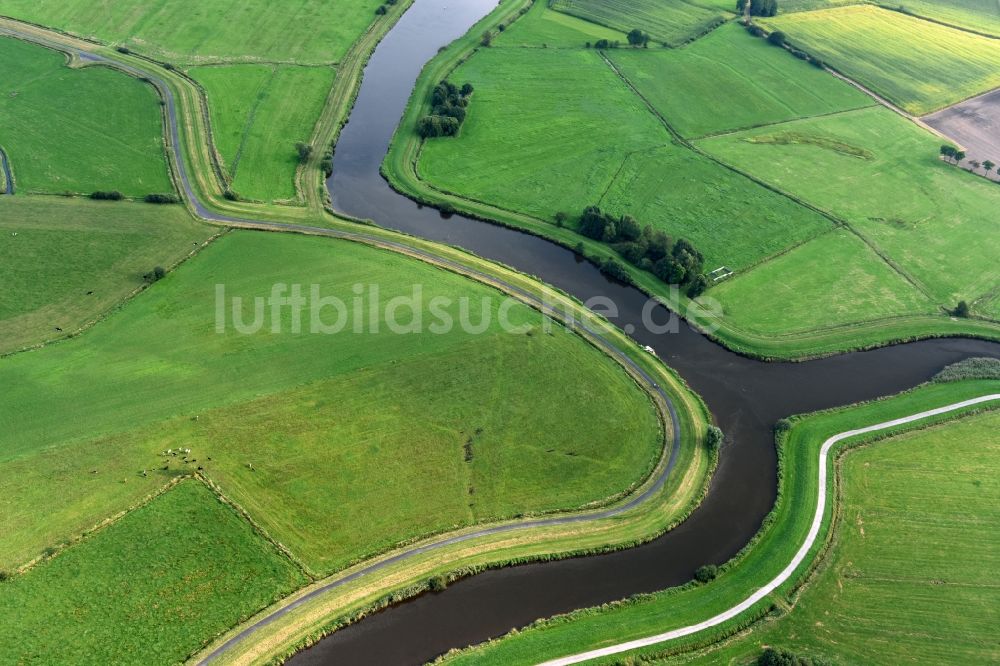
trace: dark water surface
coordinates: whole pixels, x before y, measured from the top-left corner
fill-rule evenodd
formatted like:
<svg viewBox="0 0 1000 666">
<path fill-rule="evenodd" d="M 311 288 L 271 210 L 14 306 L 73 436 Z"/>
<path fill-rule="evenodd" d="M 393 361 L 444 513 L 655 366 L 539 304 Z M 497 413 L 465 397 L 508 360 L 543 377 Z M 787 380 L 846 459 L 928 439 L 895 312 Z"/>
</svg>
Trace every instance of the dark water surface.
<svg viewBox="0 0 1000 666">
<path fill-rule="evenodd" d="M 338 142 L 330 188 L 334 208 L 411 234 L 459 246 L 533 274 L 583 300 L 596 296 L 611 297 L 619 309 L 618 326 L 634 326 L 636 340 L 649 345 L 703 397 L 728 437 L 707 498 L 683 525 L 647 545 L 616 553 L 490 571 L 453 584 L 442 593 L 423 596 L 370 617 L 327 638 L 290 660 L 295 664 L 419 664 L 453 648 L 477 643 L 542 617 L 685 583 L 700 564 L 726 562 L 750 539 L 773 504 L 776 492 L 776 460 L 771 428 L 778 418 L 895 393 L 925 381 L 946 365 L 970 356 L 1000 356 L 1000 345 L 966 339 L 931 340 L 802 363 L 762 363 L 733 354 L 681 323 L 676 334 L 654 335 L 642 329 L 640 312 L 648 299 L 636 289 L 611 282 L 595 268 L 562 247 L 530 235 L 458 216 L 445 219 L 435 210 L 419 206 L 393 191 L 377 172 L 420 69 L 444 45 L 463 34 L 496 5 L 496 0 L 418 0 L 380 44 L 370 61 L 354 111 Z M 670 316 L 661 308 L 660 321 Z"/>
</svg>

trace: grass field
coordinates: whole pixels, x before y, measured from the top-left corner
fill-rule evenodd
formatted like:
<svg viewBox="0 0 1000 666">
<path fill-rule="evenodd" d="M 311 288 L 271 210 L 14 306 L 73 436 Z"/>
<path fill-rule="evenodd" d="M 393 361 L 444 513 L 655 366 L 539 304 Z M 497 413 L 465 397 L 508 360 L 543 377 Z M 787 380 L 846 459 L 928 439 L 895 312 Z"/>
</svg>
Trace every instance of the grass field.
<svg viewBox="0 0 1000 666">
<path fill-rule="evenodd" d="M 628 214 L 673 236 L 688 238 L 705 256 L 709 271 L 722 265 L 739 271 L 790 246 L 830 230 L 833 224 L 821 216 L 736 174 L 685 148 L 672 145 L 629 155 L 600 203 L 603 208 L 619 214 Z"/>
<path fill-rule="evenodd" d="M 697 36 L 730 15 L 724 11 L 707 2 L 702 4 L 678 0 L 661 1 L 657 0 L 553 0 L 552 8 L 626 33 L 635 28 L 641 29 L 657 41 L 671 45 L 677 45 Z"/>
<path fill-rule="evenodd" d="M 832 550 L 814 581 L 806 588 L 789 614 L 756 628 L 749 636 L 685 663 L 739 663 L 760 653 L 763 645 L 779 646 L 794 652 L 844 663 L 993 663 L 1000 658 L 994 630 L 1000 620 L 1000 593 L 993 574 L 1000 566 L 1000 535 L 989 527 L 1000 521 L 1000 491 L 996 471 L 1000 465 L 1000 415 L 995 412 L 908 435 L 849 454 L 842 463 L 843 507 Z"/>
<path fill-rule="evenodd" d="M 907 0 L 902 3 L 885 0 L 876 0 L 875 4 L 891 10 L 896 10 L 984 34 L 1000 35 L 1000 6 L 993 0 Z M 830 8 L 861 3 L 856 0 L 786 0 L 780 4 L 779 10 L 783 13 Z"/>
<path fill-rule="evenodd" d="M 121 0 L 111 3 L 106 0 L 98 5 L 84 0 L 7 0 L 2 8 L 5 15 L 116 44 L 124 44 L 137 51 L 163 59 L 187 62 L 209 59 L 234 59 L 328 63 L 340 59 L 348 48 L 375 19 L 375 11 L 383 0 L 291 0 L 278 4 L 264 0 L 251 0 L 236 3 L 231 0 Z"/>
<path fill-rule="evenodd" d="M 453 80 L 471 82 L 476 88 L 460 138 L 427 141 L 419 164 L 421 175 L 437 187 L 550 219 L 557 210 L 578 215 L 587 204 L 596 201 L 610 184 L 626 155 L 670 142 L 667 133 L 594 51 L 551 49 L 484 49 L 454 73 Z"/>
<path fill-rule="evenodd" d="M 602 39 L 625 42 L 627 37 L 623 32 L 564 13 L 552 10 L 546 2 L 534 2 L 525 16 L 519 18 L 494 41 L 493 46 L 498 47 L 531 46 L 562 47 L 580 48 L 589 43 L 593 44 Z"/>
<path fill-rule="evenodd" d="M 49 561 L 3 585 L 0 608 L 5 637 L 0 644 L 0 660 L 9 663 L 58 663 L 117 664 L 179 663 L 209 639 L 305 583 L 305 576 L 231 509 L 217 500 L 203 484 L 189 480 Z"/>
<path fill-rule="evenodd" d="M 521 305 L 508 311 L 511 323 L 531 325 L 531 334 L 502 332 L 498 320 L 499 294 L 439 269 L 361 246 L 304 237 L 246 233 L 227 235 L 80 339 L 0 360 L 0 382 L 7 387 L 0 442 L 5 521 L 0 524 L 0 566 L 12 566 L 100 520 L 132 495 L 141 496 L 174 474 L 197 465 L 317 571 L 329 571 L 398 541 L 477 520 L 548 509 L 572 508 L 619 493 L 642 478 L 663 446 L 653 407 L 618 365 L 563 328 L 544 333 L 540 314 Z M 237 334 L 230 322 L 227 334 L 215 333 L 215 284 L 225 284 L 229 295 L 249 298 L 270 295 L 272 283 L 322 284 L 322 295 L 354 299 L 352 285 L 378 285 L 383 305 L 422 284 L 425 309 L 433 298 L 469 297 L 468 320 L 478 324 L 484 304 L 493 317 L 484 333 L 397 335 L 381 321 L 379 333 L 308 334 L 306 330 L 294 335 L 286 308 L 284 333 Z M 163 449 L 189 447 L 197 464 L 159 456 Z M 456 301 L 447 311 L 458 321 L 462 306 Z M 438 320 L 431 313 L 421 310 L 428 326 Z M 404 308 L 398 320 L 411 321 Z"/>
<path fill-rule="evenodd" d="M 750 35 L 739 24 L 731 23 L 721 27 L 709 35 L 680 49 L 654 51 L 623 49 L 609 51 L 609 57 L 632 83 L 682 135 L 692 137 L 872 105 L 871 99 L 851 86 L 786 52 Z"/>
<path fill-rule="evenodd" d="M 0 58 L 5 64 L 5 74 L 0 86 L 0 115 L 3 119 L 0 140 L 10 160 L 19 192 L 88 193 L 98 190 L 118 190 L 130 196 L 173 191 L 167 168 L 162 137 L 162 122 L 158 98 L 153 88 L 121 73 L 102 67 L 69 69 L 62 54 L 10 38 L 0 38 Z"/>
<path fill-rule="evenodd" d="M 896 272 L 861 240 L 847 230 L 838 230 L 815 239 L 742 275 L 724 281 L 711 291 L 711 296 L 722 304 L 725 320 L 735 327 L 759 333 L 784 333 L 822 328 L 897 315 L 935 312 L 936 306 Z"/>
<path fill-rule="evenodd" d="M 0 355 L 26 346 L 65 336 L 112 307 L 144 284 L 143 275 L 157 266 L 171 266 L 207 240 L 217 230 L 195 222 L 182 206 L 158 206 L 136 203 L 110 203 L 48 197 L 17 196 L 0 198 L 0 282 L 5 286 L 0 292 Z"/>
<path fill-rule="evenodd" d="M 676 588 L 606 607 L 580 611 L 542 623 L 499 640 L 453 655 L 444 661 L 449 664 L 530 664 L 661 632 L 708 618 L 746 598 L 785 567 L 808 533 L 815 506 L 819 446 L 830 435 L 997 391 L 1000 384 L 996 380 L 930 384 L 893 398 L 797 419 L 780 447 L 782 464 L 781 489 L 775 509 L 749 548 L 723 568 L 717 579 L 708 584 Z M 962 636 L 980 630 L 981 654 L 996 653 L 991 631 L 996 617 L 995 588 L 955 586 L 949 591 L 926 583 L 939 580 L 944 566 L 949 572 L 946 579 L 961 583 L 985 581 L 995 568 L 996 550 L 989 525 L 996 514 L 996 484 L 990 477 L 998 453 L 993 433 L 1000 418 L 995 412 L 934 428 L 926 433 L 944 433 L 930 444 L 932 453 L 916 452 L 924 433 L 873 445 L 871 461 L 885 448 L 904 449 L 890 452 L 888 460 L 909 461 L 910 470 L 889 473 L 892 463 L 886 464 L 885 492 L 914 493 L 934 500 L 911 508 L 914 519 L 938 517 L 939 523 L 893 522 L 889 506 L 906 502 L 905 495 L 870 500 L 884 516 L 870 515 L 864 520 L 901 532 L 872 535 L 896 551 L 890 561 L 849 570 L 862 574 L 854 584 L 859 596 L 845 595 L 837 601 L 845 613 L 866 611 L 859 594 L 879 593 L 887 587 L 873 579 L 878 575 L 917 582 L 926 597 L 918 600 L 921 609 L 900 622 L 900 627 L 937 621 L 932 593 L 951 604 L 964 599 L 977 601 L 933 631 L 940 636 L 966 613 L 978 613 L 974 624 Z M 868 622 L 868 650 L 880 649 L 886 663 L 898 663 L 908 656 L 906 649 L 926 642 L 919 636 L 892 638 L 891 616 L 882 617 L 883 637 L 871 638 L 878 629 Z M 712 641 L 742 626 L 733 621 L 715 631 L 647 649 L 643 655 L 628 654 L 592 662 L 607 665 Z M 904 529 L 928 528 L 928 541 L 908 556 L 897 549 Z M 807 569 L 802 566 L 795 577 L 759 604 L 762 612 L 773 602 L 786 609 L 791 603 L 788 597 Z M 957 549 L 943 551 L 949 535 L 977 550 L 961 555 L 956 569 L 948 563 Z M 813 616 L 825 626 L 803 622 L 796 627 L 812 638 L 819 633 L 831 636 L 837 627 L 826 624 L 826 618 Z M 920 484 L 906 483 L 904 477 L 915 468 L 924 470 Z M 742 657 L 733 661 L 711 654 L 708 663 L 750 663 Z M 957 448 L 952 431 L 974 438 Z M 969 515 L 959 509 L 964 498 L 974 499 Z M 895 607 L 869 595 L 868 600 L 884 610 Z M 828 511 L 820 541 L 824 541 L 832 514 Z M 856 515 L 848 510 L 849 528 L 856 528 Z M 933 487 L 944 492 L 937 507 Z M 852 481 L 852 490 L 865 486 L 863 479 Z M 988 549 L 993 550 L 976 564 L 976 555 Z M 900 586 L 895 594 L 906 595 L 911 588 Z M 818 541 L 808 557 L 813 558 L 821 547 Z"/>
<path fill-rule="evenodd" d="M 1000 230 L 995 223 L 995 213 L 1000 203 L 1000 190 L 992 183 L 952 167 L 937 158 L 940 140 L 887 110 L 878 107 L 825 118 L 805 120 L 699 142 L 702 147 L 784 189 L 847 220 L 921 284 L 941 306 L 953 307 L 961 299 L 972 301 L 1000 285 L 1000 268 L 994 258 L 1000 242 Z"/>
<path fill-rule="evenodd" d="M 872 6 L 859 6 L 785 15 L 762 21 L 764 26 L 785 31 L 791 43 L 822 59 L 836 69 L 886 97 L 913 114 L 922 115 L 1000 86 L 1000 53 L 994 40 Z"/>
<path fill-rule="evenodd" d="M 907 0 L 903 6 L 908 12 L 959 27 L 991 35 L 1000 35 L 1000 6 L 992 0 Z"/>
<path fill-rule="evenodd" d="M 287 200 L 295 197 L 295 173 L 298 163 L 296 142 L 309 142 L 315 122 L 322 110 L 334 78 L 334 70 L 324 67 L 279 67 L 267 65 L 233 65 L 192 68 L 189 73 L 206 89 L 207 93 L 215 142 L 232 180 L 231 189 L 245 198 L 267 200 Z"/>
</svg>

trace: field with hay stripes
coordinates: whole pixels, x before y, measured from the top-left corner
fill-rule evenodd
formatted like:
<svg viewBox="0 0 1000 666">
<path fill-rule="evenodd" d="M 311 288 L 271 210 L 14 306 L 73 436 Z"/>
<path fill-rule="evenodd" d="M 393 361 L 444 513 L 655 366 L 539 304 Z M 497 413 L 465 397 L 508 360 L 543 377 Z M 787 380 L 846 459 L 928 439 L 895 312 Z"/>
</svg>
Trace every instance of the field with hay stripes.
<svg viewBox="0 0 1000 666">
<path fill-rule="evenodd" d="M 995 40 L 908 16 L 901 13 L 867 5 L 790 14 L 760 21 L 763 26 L 785 32 L 790 43 L 820 58 L 836 69 L 887 98 L 915 115 L 922 115 L 1000 86 L 1000 51 Z"/>
<path fill-rule="evenodd" d="M 707 4 L 698 4 L 682 0 L 554 0 L 551 5 L 553 9 L 613 28 L 624 33 L 637 28 L 649 34 L 654 40 L 670 45 L 677 45 L 695 37 L 732 15 L 727 11 Z"/>
<path fill-rule="evenodd" d="M 247 0 L 237 3 L 227 0 L 118 0 L 97 6 L 88 0 L 4 0 L 3 12 L 6 16 L 125 46 L 139 52 L 176 63 L 191 63 L 201 61 L 240 60 L 288 61 L 302 63 L 328 63 L 337 61 L 376 18 L 375 11 L 383 0 L 288 0 L 278 3 L 261 0 Z"/>
</svg>

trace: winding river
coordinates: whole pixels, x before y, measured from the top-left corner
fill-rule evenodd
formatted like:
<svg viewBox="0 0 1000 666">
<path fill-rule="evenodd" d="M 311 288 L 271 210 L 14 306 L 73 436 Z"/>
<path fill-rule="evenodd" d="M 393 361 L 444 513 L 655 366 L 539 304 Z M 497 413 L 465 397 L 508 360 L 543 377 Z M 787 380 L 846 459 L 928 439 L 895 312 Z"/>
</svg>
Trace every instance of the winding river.
<svg viewBox="0 0 1000 666">
<path fill-rule="evenodd" d="M 681 322 L 676 333 L 653 335 L 641 326 L 641 311 L 648 298 L 636 289 L 613 282 L 569 250 L 535 236 L 456 215 L 446 217 L 391 190 L 378 170 L 421 68 L 443 46 L 460 36 L 496 6 L 496 0 L 417 0 L 376 49 L 366 69 L 356 106 L 338 141 L 329 191 L 336 210 L 415 235 L 459 246 L 533 274 L 583 300 L 598 296 L 612 298 L 620 314 L 614 321 L 642 344 L 652 346 L 705 400 L 727 437 L 708 495 L 691 517 L 676 529 L 646 545 L 615 553 L 489 571 L 453 584 L 441 593 L 424 595 L 367 618 L 332 635 L 290 660 L 295 664 L 420 664 L 454 647 L 469 646 L 546 616 L 685 583 L 700 564 L 725 562 L 739 551 L 758 529 L 776 497 L 776 458 L 771 427 L 778 418 L 893 394 L 927 380 L 945 365 L 972 356 L 1000 356 L 1000 344 L 966 339 L 929 340 L 801 363 L 763 363 L 731 353 Z M 660 307 L 656 319 L 666 321 L 673 315 Z"/>
</svg>

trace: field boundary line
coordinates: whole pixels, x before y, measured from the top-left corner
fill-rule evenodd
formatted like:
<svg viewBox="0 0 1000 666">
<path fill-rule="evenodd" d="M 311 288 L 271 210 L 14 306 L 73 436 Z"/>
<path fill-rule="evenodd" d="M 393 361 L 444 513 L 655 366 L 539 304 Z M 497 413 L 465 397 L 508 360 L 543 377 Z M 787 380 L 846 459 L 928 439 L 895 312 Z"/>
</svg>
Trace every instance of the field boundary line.
<svg viewBox="0 0 1000 666">
<path fill-rule="evenodd" d="M 796 122 L 837 116 L 850 114 L 855 112 L 878 107 L 879 105 L 876 101 L 875 103 L 848 109 L 843 109 L 811 115 L 801 116 L 787 119 L 713 132 L 690 138 L 689 141 L 694 142 L 729 136 L 741 133 L 774 127 L 778 127 Z"/>
<path fill-rule="evenodd" d="M 567 666 L 598 658 L 616 655 L 632 650 L 660 644 L 697 633 L 724 623 L 744 613 L 766 597 L 791 578 L 795 571 L 805 559 L 815 543 L 824 521 L 828 492 L 828 458 L 830 450 L 841 441 L 857 436 L 893 428 L 993 401 L 1000 400 L 1000 392 L 966 400 L 873 425 L 838 433 L 825 440 L 819 452 L 819 462 L 817 504 L 807 536 L 790 562 L 777 576 L 733 607 L 704 621 L 658 634 L 539 663 L 539 666 Z"/>
</svg>

